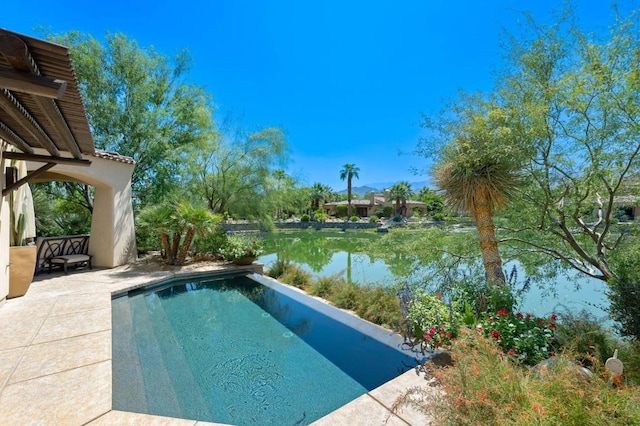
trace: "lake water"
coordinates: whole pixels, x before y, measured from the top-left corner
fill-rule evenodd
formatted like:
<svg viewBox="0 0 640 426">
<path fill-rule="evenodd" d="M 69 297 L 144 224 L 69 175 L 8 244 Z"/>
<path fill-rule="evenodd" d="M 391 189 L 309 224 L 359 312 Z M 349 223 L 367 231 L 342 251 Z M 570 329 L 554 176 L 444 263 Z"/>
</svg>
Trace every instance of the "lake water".
<svg viewBox="0 0 640 426">
<path fill-rule="evenodd" d="M 285 259 L 299 266 L 316 277 L 339 275 L 356 283 L 386 286 L 405 280 L 410 272 L 410 264 L 403 259 L 391 260 L 379 259 L 366 252 L 366 245 L 384 236 L 371 230 L 342 232 L 338 231 L 317 231 L 309 230 L 297 232 L 274 232 L 265 235 L 265 254 L 257 259 L 268 268 L 279 259 Z M 551 294 L 543 288 L 534 285 L 526 294 L 519 308 L 522 312 L 526 312 L 539 316 L 547 316 L 553 313 L 578 313 L 584 309 L 598 318 L 607 318 L 606 309 L 609 303 L 606 294 L 606 284 L 598 280 L 588 278 L 572 279 L 558 277 L 553 280 L 555 284 L 555 294 Z M 510 270 L 513 264 L 508 262 L 504 268 Z"/>
</svg>

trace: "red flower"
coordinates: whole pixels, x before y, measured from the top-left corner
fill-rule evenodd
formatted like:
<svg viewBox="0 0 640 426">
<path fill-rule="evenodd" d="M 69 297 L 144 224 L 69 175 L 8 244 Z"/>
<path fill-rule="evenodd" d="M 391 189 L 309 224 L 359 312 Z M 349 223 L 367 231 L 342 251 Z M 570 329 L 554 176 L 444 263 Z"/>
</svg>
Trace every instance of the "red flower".
<svg viewBox="0 0 640 426">
<path fill-rule="evenodd" d="M 439 333 L 439 337 L 442 337 L 440 338 L 445 337 L 445 334 L 443 333 Z"/>
<path fill-rule="evenodd" d="M 436 347 L 439 347 L 441 343 L 440 341 L 436 341 L 435 343 Z"/>
<path fill-rule="evenodd" d="M 486 319 L 490 322 L 493 322 L 494 321 L 493 317 L 488 317 L 488 319 Z"/>
<path fill-rule="evenodd" d="M 511 348 L 508 352 L 507 351 L 508 355 L 516 355 L 516 352 L 512 349 Z"/>
<path fill-rule="evenodd" d="M 557 320 L 557 316 L 556 314 L 552 314 L 550 318 L 551 318 L 551 320 L 555 321 Z"/>
<path fill-rule="evenodd" d="M 531 319 L 531 316 L 528 312 L 526 315 L 526 319 L 528 320 Z"/>
<path fill-rule="evenodd" d="M 424 335 L 426 336 L 424 336 L 426 340 L 432 340 L 432 337 L 430 335 L 426 334 Z"/>
<path fill-rule="evenodd" d="M 507 311 L 506 309 L 501 309 L 497 311 L 497 315 L 501 317 L 504 316 L 506 316 L 508 312 Z"/>
<path fill-rule="evenodd" d="M 496 339 L 500 339 L 500 335 L 499 332 L 494 330 L 494 331 L 491 332 L 491 336 L 495 338 Z"/>
<path fill-rule="evenodd" d="M 451 338 L 451 333 L 449 332 L 447 332 L 446 335 L 447 338 Z"/>
<path fill-rule="evenodd" d="M 523 314 L 519 312 L 517 314 L 516 312 L 516 317 L 521 318 L 523 317 Z"/>
<path fill-rule="evenodd" d="M 433 328 L 430 328 L 429 333 L 431 335 L 435 334 L 435 328 L 431 327 Z"/>
<path fill-rule="evenodd" d="M 557 327 L 555 323 L 550 323 L 549 326 L 550 328 L 555 329 L 557 328 L 555 327 Z"/>
</svg>

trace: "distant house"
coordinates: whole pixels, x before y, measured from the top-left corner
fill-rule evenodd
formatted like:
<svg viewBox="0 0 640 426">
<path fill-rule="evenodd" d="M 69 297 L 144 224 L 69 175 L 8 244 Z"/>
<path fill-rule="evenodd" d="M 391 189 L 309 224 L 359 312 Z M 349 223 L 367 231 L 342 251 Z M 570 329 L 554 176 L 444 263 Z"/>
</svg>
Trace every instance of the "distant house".
<svg viewBox="0 0 640 426">
<path fill-rule="evenodd" d="M 387 201 L 383 194 L 377 194 L 373 193 L 365 199 L 352 199 L 351 203 L 354 214 L 359 217 L 369 217 L 375 215 L 377 211 L 385 207 L 391 207 L 393 212 L 397 211 L 395 198 Z M 400 207 L 402 215 L 406 217 L 411 217 L 416 209 L 421 209 L 426 212 L 426 204 L 422 202 L 408 199 L 405 203 L 401 202 Z M 336 215 L 338 206 L 342 205 L 348 207 L 348 201 L 344 201 L 324 203 L 322 206 L 323 210 L 330 216 Z"/>
<path fill-rule="evenodd" d="M 630 220 L 635 220 L 640 217 L 640 178 L 637 176 L 626 177 L 623 183 L 622 188 L 621 195 L 618 195 L 613 198 L 613 206 L 618 209 L 617 216 L 620 218 L 625 217 Z"/>
</svg>

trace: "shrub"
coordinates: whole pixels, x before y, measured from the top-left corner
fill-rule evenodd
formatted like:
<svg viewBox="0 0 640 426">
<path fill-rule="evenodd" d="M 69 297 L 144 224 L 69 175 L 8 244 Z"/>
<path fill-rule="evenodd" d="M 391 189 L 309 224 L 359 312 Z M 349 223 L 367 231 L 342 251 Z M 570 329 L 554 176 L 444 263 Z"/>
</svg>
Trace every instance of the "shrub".
<svg viewBox="0 0 640 426">
<path fill-rule="evenodd" d="M 300 219 L 301 222 L 309 222 L 310 220 L 310 216 L 306 213 L 302 215 Z"/>
<path fill-rule="evenodd" d="M 577 360 L 584 365 L 590 366 L 597 362 L 604 364 L 607 359 L 612 356 L 618 345 L 613 335 L 600 324 L 592 315 L 585 311 L 577 315 L 563 314 L 557 329 L 556 334 L 559 344 L 564 348 L 574 354 Z"/>
<path fill-rule="evenodd" d="M 595 375 L 590 379 L 577 375 L 576 368 L 565 355 L 558 356 L 553 366 L 546 369 L 521 368 L 505 359 L 490 340 L 476 333 L 469 331 L 461 333 L 461 337 L 454 345 L 453 358 L 455 366 L 439 370 L 432 366 L 445 391 L 431 394 L 419 408 L 435 417 L 443 424 L 470 425 L 482 424 L 555 425 L 635 425 L 640 417 L 640 394 L 637 388 L 623 385 L 612 387 L 606 375 Z"/>
<path fill-rule="evenodd" d="M 276 279 L 283 275 L 289 266 L 289 262 L 285 260 L 281 259 L 277 259 L 273 266 L 267 269 L 266 274 L 270 277 Z"/>
<path fill-rule="evenodd" d="M 288 264 L 284 272 L 278 279 L 280 281 L 298 288 L 303 289 L 307 288 L 311 284 L 312 280 L 312 275 L 297 265 L 293 264 Z"/>
<path fill-rule="evenodd" d="M 316 296 L 323 298 L 327 300 L 331 300 L 333 293 L 333 287 L 341 281 L 344 280 L 338 275 L 335 275 L 327 277 L 321 277 L 315 280 L 309 287 L 309 293 Z"/>
<path fill-rule="evenodd" d="M 314 220 L 317 222 L 324 223 L 329 217 L 330 216 L 321 209 L 319 209 L 314 212 Z"/>
<path fill-rule="evenodd" d="M 608 281 L 609 290 L 607 295 L 611 303 L 609 310 L 611 317 L 618 322 L 617 328 L 622 335 L 631 337 L 640 342 L 640 257 L 637 255 L 640 250 L 640 243 L 636 241 L 620 248 L 616 255 L 611 261 L 611 265 L 617 276 Z"/>
<path fill-rule="evenodd" d="M 373 216 L 370 216 L 369 221 L 371 223 L 376 223 L 379 219 L 379 217 L 375 215 L 371 215 Z"/>
<path fill-rule="evenodd" d="M 500 352 L 514 360 L 529 365 L 534 365 L 554 354 L 557 347 L 557 342 L 555 338 L 556 316 L 552 315 L 549 319 L 542 319 L 519 313 L 513 314 L 503 309 L 494 314 L 481 319 L 476 326 L 476 330 L 495 343 Z"/>
<path fill-rule="evenodd" d="M 347 217 L 348 212 L 348 208 L 347 205 L 344 205 L 340 204 L 336 206 L 336 216 L 340 218 L 344 218 Z"/>
<path fill-rule="evenodd" d="M 364 286 L 366 287 L 360 287 L 360 293 L 355 311 L 358 316 L 368 321 L 390 328 L 398 328 L 402 322 L 403 318 L 398 297 L 395 293 L 385 288 Z"/>
<path fill-rule="evenodd" d="M 414 338 L 424 338 L 428 345 L 434 348 L 445 346 L 450 346 L 457 336 L 458 328 L 453 311 L 444 301 L 441 296 L 430 294 L 423 290 L 419 290 L 408 304 L 407 318 L 410 322 L 412 327 L 411 331 Z"/>
<path fill-rule="evenodd" d="M 214 232 L 209 233 L 201 237 L 196 238 L 194 245 L 195 249 L 198 254 L 215 254 L 219 253 L 220 249 L 226 244 L 226 230 L 219 228 Z"/>
<path fill-rule="evenodd" d="M 375 215 L 379 216 L 380 217 L 391 217 L 393 214 L 393 208 L 389 206 L 385 206 L 385 207 L 380 208 L 375 211 Z"/>
<path fill-rule="evenodd" d="M 359 217 L 357 216 L 352 216 L 350 219 L 351 222 L 357 222 L 359 221 Z"/>
<path fill-rule="evenodd" d="M 219 250 L 219 254 L 226 260 L 231 260 L 240 258 L 257 257 L 263 252 L 261 240 L 253 236 L 242 234 L 232 234 L 226 236 L 226 242 Z"/>
<path fill-rule="evenodd" d="M 336 284 L 333 288 L 333 293 L 331 301 L 336 306 L 342 309 L 355 310 L 357 306 L 358 292 L 358 286 L 354 284 L 348 283 L 345 281 L 341 281 Z"/>
</svg>

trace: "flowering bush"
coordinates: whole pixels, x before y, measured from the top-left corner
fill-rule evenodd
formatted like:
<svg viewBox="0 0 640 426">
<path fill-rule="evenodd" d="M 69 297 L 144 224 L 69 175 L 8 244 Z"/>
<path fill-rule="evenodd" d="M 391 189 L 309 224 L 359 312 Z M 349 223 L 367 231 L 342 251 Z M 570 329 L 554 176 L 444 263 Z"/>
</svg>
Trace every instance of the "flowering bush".
<svg viewBox="0 0 640 426">
<path fill-rule="evenodd" d="M 503 309 L 497 311 L 495 315 L 489 316 L 480 320 L 476 326 L 477 331 L 490 338 L 498 344 L 498 348 L 504 354 L 525 364 L 533 365 L 554 354 L 556 316 L 552 314 L 549 319 L 534 318 L 529 314 L 524 315 L 520 313 L 513 314 Z"/>
<path fill-rule="evenodd" d="M 262 246 L 262 242 L 257 238 L 241 234 L 233 234 L 227 236 L 226 243 L 220 248 L 219 252 L 225 260 L 230 260 L 251 257 L 258 257 L 263 251 Z"/>
<path fill-rule="evenodd" d="M 415 337 L 422 337 L 430 347 L 434 348 L 450 346 L 457 336 L 457 327 L 453 312 L 440 295 L 433 295 L 423 291 L 417 292 L 412 301 L 408 307 L 407 318 L 411 323 Z"/>
</svg>

